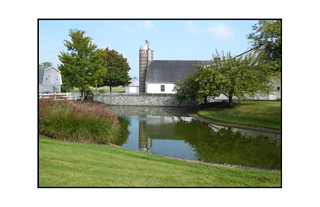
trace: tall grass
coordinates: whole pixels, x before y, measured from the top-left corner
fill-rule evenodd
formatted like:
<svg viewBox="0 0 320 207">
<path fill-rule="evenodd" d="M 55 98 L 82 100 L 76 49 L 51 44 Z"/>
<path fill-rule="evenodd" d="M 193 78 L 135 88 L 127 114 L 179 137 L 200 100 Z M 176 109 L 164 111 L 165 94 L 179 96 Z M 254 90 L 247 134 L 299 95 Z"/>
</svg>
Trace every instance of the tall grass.
<svg viewBox="0 0 320 207">
<path fill-rule="evenodd" d="M 107 143 L 116 140 L 120 134 L 120 125 L 116 114 L 112 111 L 104 107 L 104 105 L 98 105 L 90 103 L 86 104 L 80 104 L 70 101 L 62 100 L 64 101 L 57 101 L 49 99 L 39 99 L 39 133 L 59 140 L 80 142 L 85 143 Z"/>
</svg>

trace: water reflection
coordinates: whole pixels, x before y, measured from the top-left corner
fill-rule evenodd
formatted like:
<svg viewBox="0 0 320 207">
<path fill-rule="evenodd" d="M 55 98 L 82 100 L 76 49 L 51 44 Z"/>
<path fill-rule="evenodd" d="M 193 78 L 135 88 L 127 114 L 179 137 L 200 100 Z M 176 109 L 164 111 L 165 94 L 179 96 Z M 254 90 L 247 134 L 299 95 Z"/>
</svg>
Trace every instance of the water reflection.
<svg viewBox="0 0 320 207">
<path fill-rule="evenodd" d="M 143 114 L 129 115 L 120 115 L 119 118 L 121 125 L 121 137 L 115 144 L 129 148 L 152 153 L 177 157 L 215 163 L 226 163 L 234 165 L 238 165 L 265 168 L 281 169 L 281 135 L 272 133 L 262 132 L 221 126 L 203 123 L 182 114 L 174 115 L 170 112 L 170 115 L 165 113 L 149 115 L 144 111 Z"/>
</svg>

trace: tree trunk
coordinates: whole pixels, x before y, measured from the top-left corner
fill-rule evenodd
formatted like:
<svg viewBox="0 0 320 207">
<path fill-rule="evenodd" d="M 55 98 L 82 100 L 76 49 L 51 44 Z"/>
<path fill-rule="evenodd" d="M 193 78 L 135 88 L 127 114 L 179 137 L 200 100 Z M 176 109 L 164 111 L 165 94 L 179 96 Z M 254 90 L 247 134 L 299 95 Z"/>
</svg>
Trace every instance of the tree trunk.
<svg viewBox="0 0 320 207">
<path fill-rule="evenodd" d="M 112 87 L 110 85 L 110 96 L 112 93 Z"/>
<path fill-rule="evenodd" d="M 207 96 L 205 96 L 204 99 L 204 104 L 207 104 Z"/>
<path fill-rule="evenodd" d="M 229 98 L 229 106 L 232 106 L 233 104 L 232 95 L 230 95 Z"/>
<path fill-rule="evenodd" d="M 79 89 L 81 96 L 81 101 L 83 101 L 84 97 L 84 90 L 81 90 Z"/>
</svg>

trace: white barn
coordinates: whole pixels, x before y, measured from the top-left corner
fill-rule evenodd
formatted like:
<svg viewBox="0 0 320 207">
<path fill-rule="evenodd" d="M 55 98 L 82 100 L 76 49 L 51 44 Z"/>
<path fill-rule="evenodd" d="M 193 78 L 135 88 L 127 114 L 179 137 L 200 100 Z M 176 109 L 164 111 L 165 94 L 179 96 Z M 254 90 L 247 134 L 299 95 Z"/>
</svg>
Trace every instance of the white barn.
<svg viewBox="0 0 320 207">
<path fill-rule="evenodd" d="M 191 64 L 199 64 L 197 63 L 204 64 L 211 61 L 201 61 L 191 60 L 193 61 L 185 60 L 153 60 L 147 69 L 146 79 L 145 83 L 145 87 L 146 93 L 173 93 L 174 82 L 184 80 L 188 73 L 193 73 L 198 69 Z"/>
<path fill-rule="evenodd" d="M 61 88 L 62 82 L 61 75 L 59 70 L 52 66 L 39 66 L 39 93 L 43 93 L 46 92 L 51 93 L 55 92 L 57 93 L 61 93 Z"/>
</svg>

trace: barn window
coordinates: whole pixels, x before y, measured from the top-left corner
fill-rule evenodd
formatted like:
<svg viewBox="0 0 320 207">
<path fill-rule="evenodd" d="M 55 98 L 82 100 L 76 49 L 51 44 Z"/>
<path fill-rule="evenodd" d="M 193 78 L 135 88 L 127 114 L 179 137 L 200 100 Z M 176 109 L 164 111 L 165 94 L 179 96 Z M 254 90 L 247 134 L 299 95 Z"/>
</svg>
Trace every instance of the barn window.
<svg viewBox="0 0 320 207">
<path fill-rule="evenodd" d="M 161 85 L 161 92 L 165 92 L 165 85 Z"/>
<path fill-rule="evenodd" d="M 48 75 L 46 75 L 46 80 L 48 80 Z"/>
</svg>

